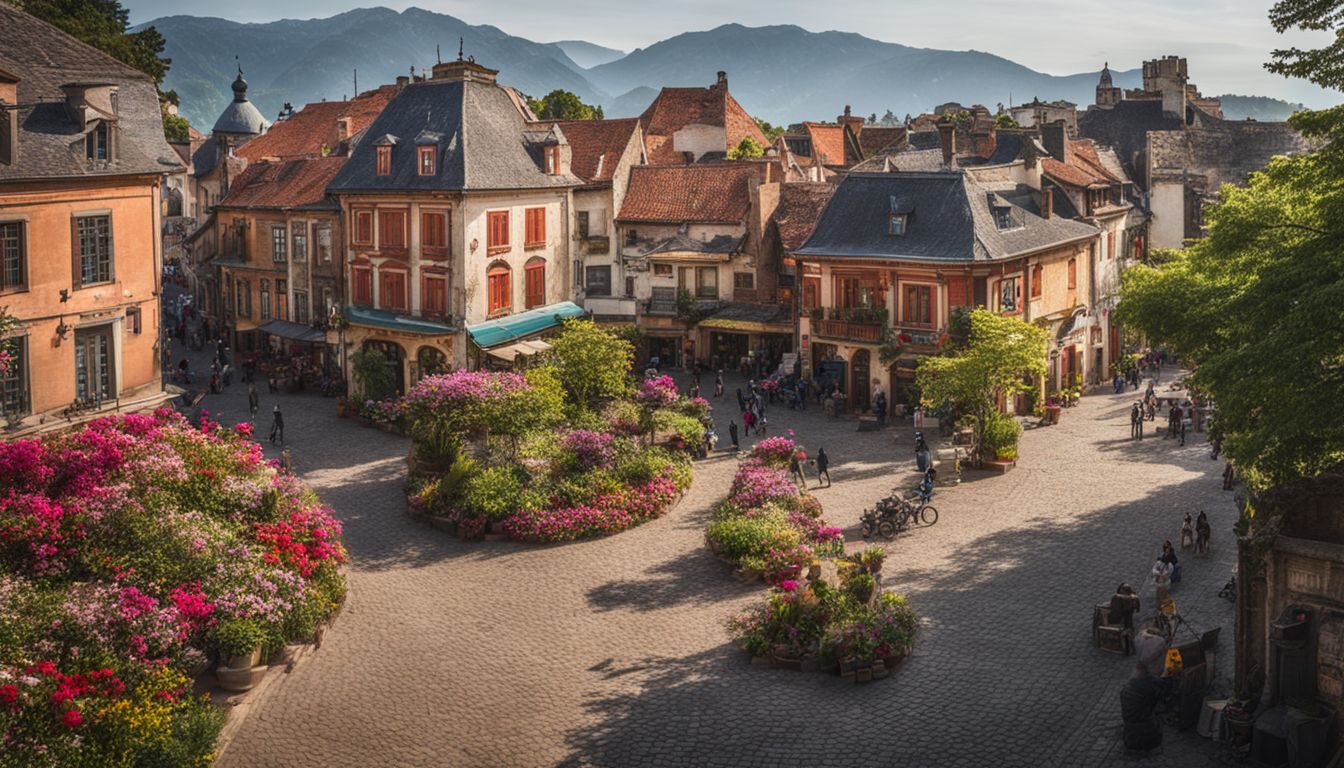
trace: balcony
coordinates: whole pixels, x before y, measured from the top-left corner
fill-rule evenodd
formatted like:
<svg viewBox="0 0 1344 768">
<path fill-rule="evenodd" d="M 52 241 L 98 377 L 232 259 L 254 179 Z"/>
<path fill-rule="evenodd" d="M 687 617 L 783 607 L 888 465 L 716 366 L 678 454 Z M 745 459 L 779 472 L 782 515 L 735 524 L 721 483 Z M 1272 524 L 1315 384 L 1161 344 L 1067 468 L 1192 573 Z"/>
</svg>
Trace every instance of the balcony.
<svg viewBox="0 0 1344 768">
<path fill-rule="evenodd" d="M 852 341 L 878 343 L 882 340 L 883 326 L 875 322 L 862 322 L 823 319 L 814 321 L 812 326 L 814 336 Z"/>
</svg>

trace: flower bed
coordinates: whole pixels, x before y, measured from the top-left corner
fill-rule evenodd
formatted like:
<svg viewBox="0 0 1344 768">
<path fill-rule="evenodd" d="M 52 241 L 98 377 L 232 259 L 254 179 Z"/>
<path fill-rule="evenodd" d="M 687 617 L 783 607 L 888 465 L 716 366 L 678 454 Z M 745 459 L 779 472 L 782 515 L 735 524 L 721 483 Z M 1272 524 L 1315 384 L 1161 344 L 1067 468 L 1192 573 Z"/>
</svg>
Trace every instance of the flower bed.
<svg viewBox="0 0 1344 768">
<path fill-rule="evenodd" d="M 309 638 L 337 609 L 345 593 L 340 525 L 309 491 L 262 459 L 259 445 L 245 440 L 246 430 L 226 430 L 205 417 L 197 430 L 168 409 L 153 414 L 98 418 L 77 432 L 49 438 L 0 443 L 0 745 L 0 765 L 187 765 L 207 763 L 224 716 L 203 697 L 191 695 L 190 675 L 202 671 L 210 660 L 277 650 L 289 642 Z"/>
<path fill-rule="evenodd" d="M 707 531 L 707 541 L 716 554 L 732 563 L 747 577 L 761 576 L 772 583 L 794 578 L 816 560 L 844 552 L 844 540 L 840 529 L 829 525 L 821 518 L 822 507 L 813 496 L 803 494 L 789 476 L 788 467 L 800 450 L 791 436 L 777 436 L 760 441 L 739 468 L 731 485 L 729 495 L 716 509 L 716 518 Z"/>
</svg>

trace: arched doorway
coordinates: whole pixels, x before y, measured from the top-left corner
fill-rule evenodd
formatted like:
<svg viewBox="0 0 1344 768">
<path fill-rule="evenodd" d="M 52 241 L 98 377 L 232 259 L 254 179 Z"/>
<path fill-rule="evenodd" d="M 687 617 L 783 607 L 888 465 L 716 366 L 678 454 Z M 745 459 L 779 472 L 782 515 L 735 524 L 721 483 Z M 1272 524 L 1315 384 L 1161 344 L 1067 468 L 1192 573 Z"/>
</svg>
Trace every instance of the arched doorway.
<svg viewBox="0 0 1344 768">
<path fill-rule="evenodd" d="M 851 380 L 850 399 L 851 407 L 857 411 L 865 411 L 869 404 L 871 392 L 870 387 L 870 352 L 864 348 L 853 353 L 851 365 Z"/>
<path fill-rule="evenodd" d="M 399 395 L 405 394 L 405 387 L 406 383 L 404 366 L 405 354 L 401 346 L 394 342 L 382 340 L 366 340 L 362 346 L 366 350 L 374 350 L 379 352 L 383 355 L 385 363 L 391 372 L 395 386 L 395 393 Z"/>
<path fill-rule="evenodd" d="M 421 346 L 417 352 L 416 357 L 416 370 L 413 378 L 417 381 L 425 377 L 449 372 L 448 358 L 441 350 L 430 346 Z"/>
</svg>

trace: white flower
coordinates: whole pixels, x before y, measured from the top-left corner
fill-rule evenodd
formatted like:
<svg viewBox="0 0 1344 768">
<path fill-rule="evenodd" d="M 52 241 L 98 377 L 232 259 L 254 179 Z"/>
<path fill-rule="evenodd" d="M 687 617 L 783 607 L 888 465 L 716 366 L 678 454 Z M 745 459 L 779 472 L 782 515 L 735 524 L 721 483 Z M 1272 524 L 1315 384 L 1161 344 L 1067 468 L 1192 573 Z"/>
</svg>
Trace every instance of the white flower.
<svg viewBox="0 0 1344 768">
<path fill-rule="evenodd" d="M 30 676 L 20 676 L 20 682 L 29 687 L 36 686 L 39 682 L 37 678 Z"/>
</svg>

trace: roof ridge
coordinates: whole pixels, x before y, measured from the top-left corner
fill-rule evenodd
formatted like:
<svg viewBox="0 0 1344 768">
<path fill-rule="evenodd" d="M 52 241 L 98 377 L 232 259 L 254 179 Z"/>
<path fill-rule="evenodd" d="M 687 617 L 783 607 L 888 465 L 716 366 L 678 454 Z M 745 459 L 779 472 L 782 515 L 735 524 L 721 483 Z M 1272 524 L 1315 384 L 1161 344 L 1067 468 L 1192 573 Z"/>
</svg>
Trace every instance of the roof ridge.
<svg viewBox="0 0 1344 768">
<path fill-rule="evenodd" d="M 67 38 L 78 46 L 84 48 L 93 53 L 114 63 L 132 76 L 146 80 L 152 84 L 153 80 L 149 75 L 104 51 L 93 46 L 66 32 L 55 25 L 8 3 L 0 2 L 0 10 L 9 9 L 15 13 L 25 16 L 38 23 L 51 28 L 56 33 Z"/>
</svg>

